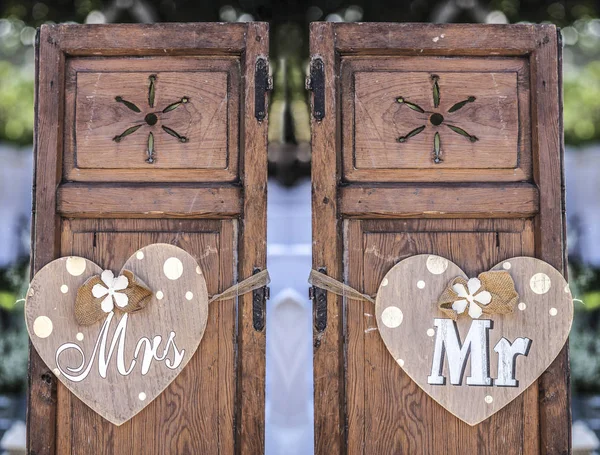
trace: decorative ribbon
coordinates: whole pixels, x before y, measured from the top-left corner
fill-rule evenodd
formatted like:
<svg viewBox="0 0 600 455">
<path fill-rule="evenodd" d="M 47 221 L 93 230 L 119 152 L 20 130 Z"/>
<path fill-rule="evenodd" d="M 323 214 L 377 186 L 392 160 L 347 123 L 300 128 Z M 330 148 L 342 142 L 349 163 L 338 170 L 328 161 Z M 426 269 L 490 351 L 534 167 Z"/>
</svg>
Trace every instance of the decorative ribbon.
<svg viewBox="0 0 600 455">
<path fill-rule="evenodd" d="M 78 290 L 75 305 L 75 317 L 78 324 L 84 326 L 89 326 L 106 317 L 107 314 L 117 308 L 126 313 L 131 313 L 143 310 L 151 300 L 153 292 L 129 270 L 123 270 L 122 275 L 116 278 L 110 270 L 106 270 L 100 275 L 94 275 L 84 282 Z M 266 269 L 228 288 L 224 291 L 211 297 L 207 303 L 231 299 L 268 285 L 270 281 L 270 277 Z"/>
<path fill-rule="evenodd" d="M 326 275 L 315 270 L 311 270 L 308 281 L 313 286 L 323 289 L 341 296 L 348 297 L 355 300 L 362 300 L 375 303 L 375 299 L 368 295 L 360 292 L 348 285 Z"/>
<path fill-rule="evenodd" d="M 467 314 L 473 318 L 478 318 L 482 314 L 505 314 L 512 313 L 519 297 L 514 285 L 514 281 L 507 271 L 490 271 L 481 273 L 478 277 L 467 280 L 461 277 L 454 278 L 448 285 L 438 299 L 438 308 L 447 316 L 456 321 L 461 314 Z"/>
</svg>

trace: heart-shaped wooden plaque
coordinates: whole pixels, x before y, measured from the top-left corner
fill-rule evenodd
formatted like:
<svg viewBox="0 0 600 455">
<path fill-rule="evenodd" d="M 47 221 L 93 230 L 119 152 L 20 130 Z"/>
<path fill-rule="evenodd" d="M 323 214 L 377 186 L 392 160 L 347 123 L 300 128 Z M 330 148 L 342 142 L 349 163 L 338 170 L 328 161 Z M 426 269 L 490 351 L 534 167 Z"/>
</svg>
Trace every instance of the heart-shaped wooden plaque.
<svg viewBox="0 0 600 455">
<path fill-rule="evenodd" d="M 513 312 L 508 314 L 482 314 L 476 318 L 469 317 L 467 307 L 455 322 L 438 308 L 438 299 L 455 277 L 468 278 L 458 266 L 443 257 L 428 255 L 417 255 L 399 262 L 384 277 L 377 293 L 376 312 L 378 328 L 386 347 L 406 373 L 432 398 L 454 415 L 471 425 L 476 425 L 504 407 L 531 385 L 550 365 L 560 352 L 568 337 L 573 317 L 573 299 L 567 283 L 558 271 L 543 261 L 528 257 L 515 257 L 499 263 L 491 271 L 507 271 L 512 278 L 519 297 Z M 472 289 L 475 301 L 469 300 L 469 305 L 477 305 L 476 289 Z"/>
<path fill-rule="evenodd" d="M 103 269 L 91 261 L 80 257 L 64 257 L 49 263 L 36 274 L 28 290 L 25 309 L 26 324 L 32 343 L 44 362 L 48 365 L 65 386 L 92 409 L 114 424 L 120 425 L 133 417 L 161 393 L 180 373 L 198 348 L 206 327 L 208 310 L 208 297 L 205 279 L 199 266 L 192 256 L 176 246 L 165 244 L 153 244 L 140 249 L 127 260 L 118 276 L 131 272 L 152 293 L 144 307 L 138 311 L 126 313 L 119 308 L 117 298 L 113 310 L 104 313 L 101 320 L 86 326 L 78 324 L 75 315 L 75 303 L 78 290 L 91 277 L 102 274 Z M 118 290 L 116 284 L 109 297 L 114 297 Z"/>
</svg>

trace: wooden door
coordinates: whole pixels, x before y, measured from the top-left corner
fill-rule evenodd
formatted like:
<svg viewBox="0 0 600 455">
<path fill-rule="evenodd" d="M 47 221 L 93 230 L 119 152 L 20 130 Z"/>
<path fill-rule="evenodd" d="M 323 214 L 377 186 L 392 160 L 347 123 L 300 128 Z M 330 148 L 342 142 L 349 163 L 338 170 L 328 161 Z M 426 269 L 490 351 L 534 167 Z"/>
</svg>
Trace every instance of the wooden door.
<svg viewBox="0 0 600 455">
<path fill-rule="evenodd" d="M 405 24 L 350 24 L 312 23 L 310 37 L 312 106 L 313 266 L 367 294 L 375 294 L 384 275 L 397 262 L 413 254 L 428 253 L 449 257 L 471 277 L 512 256 L 526 255 L 540 258 L 566 272 L 561 101 L 560 35 L 553 25 L 521 25 L 509 26 Z M 567 453 L 570 448 L 570 421 L 568 349 L 564 349 L 549 369 L 523 394 L 483 423 L 472 427 L 447 412 L 411 381 L 387 351 L 377 331 L 373 304 L 329 295 L 315 302 L 314 359 L 316 452 L 320 454 L 426 454 Z"/>
<path fill-rule="evenodd" d="M 194 255 L 205 274 L 210 296 L 266 267 L 266 216 L 267 136 L 266 93 L 268 86 L 268 27 L 266 23 L 117 25 L 44 25 L 38 33 L 33 254 L 33 272 L 59 256 L 78 255 L 117 271 L 131 254 L 147 244 L 162 242 L 177 245 Z M 118 428 L 99 416 L 70 393 L 41 361 L 34 348 L 30 349 L 30 390 L 28 408 L 28 447 L 31 454 L 199 454 L 264 453 L 264 378 L 265 368 L 264 293 L 256 293 L 210 305 L 206 331 L 197 352 L 184 370 L 162 394 L 134 418 Z"/>
</svg>

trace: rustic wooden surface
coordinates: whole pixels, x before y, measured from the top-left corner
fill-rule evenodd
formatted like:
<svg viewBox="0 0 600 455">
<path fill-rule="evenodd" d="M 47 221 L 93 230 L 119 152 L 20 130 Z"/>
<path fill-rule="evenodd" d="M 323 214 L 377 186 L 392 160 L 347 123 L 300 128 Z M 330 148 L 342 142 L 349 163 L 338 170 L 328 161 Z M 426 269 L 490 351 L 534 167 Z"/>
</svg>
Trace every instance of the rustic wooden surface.
<svg viewBox="0 0 600 455">
<path fill-rule="evenodd" d="M 65 138 L 64 174 L 71 181 L 113 181 L 117 182 L 146 181 L 151 177 L 162 181 L 217 182 L 232 181 L 237 178 L 239 150 L 240 68 L 239 61 L 233 57 L 213 58 L 183 56 L 177 57 L 166 56 L 129 60 L 124 68 L 122 58 L 94 57 L 69 58 L 66 69 Z M 164 73 L 162 91 L 157 79 L 155 85 L 155 110 L 148 107 L 149 75 Z M 154 135 L 156 161 L 152 164 L 145 163 L 149 131 Z M 185 95 L 190 97 L 189 104 L 165 113 L 159 112 Z M 162 123 L 188 138 L 188 142 L 182 144 L 161 129 Z M 143 125 L 140 129 L 116 144 L 112 138 L 135 125 Z M 137 105 L 141 112 L 137 113 L 114 100 L 116 95 Z M 157 116 L 157 123 L 151 127 L 144 122 L 145 114 L 155 112 Z M 75 135 L 78 127 L 81 137 Z"/>
<path fill-rule="evenodd" d="M 243 129 L 244 133 L 243 152 L 244 168 L 242 178 L 245 192 L 243 209 L 244 217 L 241 226 L 242 234 L 237 258 L 241 275 L 245 278 L 253 274 L 255 269 L 265 270 L 266 266 L 267 156 L 267 142 L 268 118 L 259 123 L 255 117 L 255 100 L 254 77 L 257 58 L 268 56 L 269 46 L 268 24 L 253 22 L 248 24 L 247 35 L 247 44 L 242 69 L 246 86 L 242 109 Z M 265 329 L 258 331 L 253 328 L 253 302 L 252 293 L 240 297 L 240 303 L 238 308 L 239 322 L 238 342 L 240 359 L 237 375 L 237 401 L 243 405 L 238 406 L 236 434 L 239 453 L 257 454 L 264 453 L 264 419 L 266 358 Z"/>
<path fill-rule="evenodd" d="M 491 319 L 494 325 L 488 332 L 489 375 L 494 381 L 490 387 L 467 385 L 465 377 L 469 375 L 469 363 L 465 369 L 461 385 L 451 385 L 448 376 L 448 360 L 444 359 L 443 373 L 446 378 L 446 385 L 428 385 L 428 377 L 432 369 L 432 361 L 437 330 L 433 326 L 434 318 L 448 318 L 439 309 L 437 303 L 439 297 L 453 279 L 460 276 L 468 280 L 477 275 L 467 276 L 454 262 L 448 261 L 445 270 L 431 271 L 427 262 L 431 255 L 425 254 L 408 258 L 395 265 L 384 277 L 379 287 L 375 309 L 378 332 L 391 355 L 414 382 L 438 403 L 457 417 L 471 425 L 476 425 L 501 409 L 522 393 L 546 370 L 561 351 L 568 337 L 573 317 L 573 305 L 572 296 L 565 280 L 558 271 L 546 263 L 535 258 L 523 257 L 507 258 L 489 270 L 503 271 L 507 265 L 519 296 L 517 304 L 525 303 L 525 308 L 515 307 L 513 313 L 505 315 L 483 315 L 479 319 Z M 514 387 L 503 387 L 494 385 L 498 374 L 498 356 L 493 349 L 503 337 L 512 344 L 519 337 L 526 337 L 532 341 L 526 356 L 516 356 L 515 376 L 519 384 Z M 387 327 L 382 316 L 388 306 L 400 309 L 403 319 L 398 327 Z M 549 283 L 549 289 L 533 291 L 530 281 L 536 273 L 545 273 Z M 466 314 L 459 316 L 456 322 L 463 343 L 473 320 Z M 421 289 L 416 285 L 421 279 L 425 286 Z M 484 401 L 488 396 L 494 400 L 490 403 Z"/>
<path fill-rule="evenodd" d="M 539 200 L 538 190 L 534 184 L 507 184 L 499 188 L 487 185 L 471 185 L 463 187 L 450 187 L 439 185 L 432 185 L 416 188 L 407 185 L 370 187 L 361 183 L 361 186 L 347 185 L 339 190 L 341 197 L 340 212 L 349 217 L 364 216 L 371 218 L 392 216 L 399 217 L 437 218 L 441 216 L 445 218 L 454 217 L 488 217 L 492 218 L 533 216 L 538 212 Z"/>
<path fill-rule="evenodd" d="M 562 178 L 560 97 L 557 57 L 557 34 L 554 26 L 507 26 L 403 24 L 314 24 L 311 29 L 311 54 L 325 59 L 326 116 L 320 124 L 313 120 L 313 220 L 315 268 L 327 264 L 335 277 L 344 276 L 350 285 L 367 294 L 374 294 L 384 275 L 397 262 L 415 253 L 445 255 L 471 276 L 507 258 L 521 255 L 539 257 L 564 273 L 564 186 Z M 329 296 L 328 328 L 322 333 L 315 332 L 315 431 L 317 453 L 497 453 L 510 447 L 511 454 L 567 453 L 570 447 L 569 373 L 566 347 L 545 374 L 521 395 L 481 424 L 472 427 L 460 421 L 430 399 L 399 367 L 387 351 L 377 331 L 372 304 L 347 300 L 343 309 L 334 296 Z M 355 169 L 347 154 L 352 148 L 353 121 L 344 114 L 352 101 L 354 71 L 455 71 L 460 60 L 479 61 L 474 68 L 484 72 L 497 72 L 504 63 L 516 71 L 519 96 L 519 161 L 514 169 L 418 169 Z M 335 240 L 343 232 L 343 251 Z M 467 196 L 485 192 L 485 199 Z M 342 351 L 346 363 L 337 357 Z M 467 64 L 460 71 L 471 71 Z"/>
<path fill-rule="evenodd" d="M 57 194 L 57 211 L 66 217 L 81 216 L 92 218 L 111 216 L 115 217 L 160 218 L 165 216 L 179 218 L 200 218 L 233 217 L 240 213 L 242 206 L 241 191 L 239 187 L 216 185 L 212 187 L 193 185 L 188 185 L 184 187 L 149 187 L 144 189 L 145 198 L 139 199 L 139 187 L 125 184 L 114 184 L 98 186 L 91 186 L 80 183 L 65 183 L 59 188 Z"/>
<path fill-rule="evenodd" d="M 101 416 L 116 425 L 121 425 L 143 409 L 163 391 L 187 365 L 201 341 L 207 323 L 208 299 L 205 279 L 199 266 L 191 255 L 179 248 L 166 244 L 154 244 L 142 248 L 127 260 L 115 277 L 128 270 L 152 292 L 152 297 L 143 310 L 129 315 L 123 341 L 124 367 L 129 370 L 135 358 L 136 365 L 127 376 L 117 371 L 117 350 L 111 356 L 106 378 L 100 376 L 95 356 L 100 334 L 108 314 L 90 326 L 80 326 L 75 317 L 75 303 L 79 288 L 90 278 L 106 269 L 84 258 L 74 257 L 86 265 L 82 273 L 68 269 L 73 257 L 63 257 L 48 264 L 35 275 L 27 294 L 25 317 L 31 341 L 46 364 L 51 368 L 58 379 L 77 397 Z M 159 357 L 165 352 L 173 365 L 175 361 L 173 347 L 167 349 L 167 341 L 171 332 L 175 334 L 174 342 L 178 351 L 183 353 L 183 361 L 175 368 L 167 368 L 161 361 L 153 360 L 147 373 L 142 374 L 141 367 L 144 357 L 144 349 L 136 356 L 137 343 L 143 337 L 152 340 L 158 335 L 163 339 L 157 351 Z M 106 348 L 109 353 L 117 324 L 125 314 L 116 307 L 108 331 Z M 177 258 L 183 266 L 181 277 L 167 276 L 165 262 L 171 258 Z M 84 359 L 72 349 L 64 352 L 57 360 L 57 349 L 67 343 L 77 344 L 85 355 Z M 77 376 L 85 370 L 90 363 L 94 364 L 86 378 L 78 382 L 67 379 L 65 373 Z M 66 369 L 84 367 L 76 373 Z"/>
<path fill-rule="evenodd" d="M 355 72 L 354 77 L 354 142 L 355 146 L 354 166 L 359 169 L 371 168 L 380 169 L 399 168 L 420 169 L 441 167 L 445 168 L 474 169 L 516 168 L 518 160 L 518 124 L 517 77 L 515 72 L 479 72 L 475 69 L 459 72 L 442 71 L 422 72 L 411 71 L 395 72 Z M 433 163 L 432 158 L 435 132 L 441 137 L 441 163 Z M 439 106 L 434 105 L 432 77 L 437 77 L 439 92 Z M 478 140 L 473 142 L 468 138 L 451 130 L 448 125 L 459 127 Z M 449 111 L 455 104 L 471 98 L 476 99 L 453 112 Z M 397 139 L 406 136 L 409 132 L 423 127 L 422 132 L 401 142 Z M 434 125 L 436 113 L 442 124 Z M 406 102 L 400 103 L 397 97 L 402 97 Z M 407 102 L 415 104 L 413 108 L 408 107 Z M 418 106 L 423 112 L 414 110 Z"/>
<path fill-rule="evenodd" d="M 531 178 L 531 136 L 530 132 L 529 69 L 524 57 L 461 58 L 405 56 L 392 59 L 383 57 L 349 56 L 342 60 L 340 68 L 343 130 L 342 149 L 344 178 L 350 181 L 404 181 L 409 182 L 438 180 L 483 182 L 492 181 L 523 181 Z M 383 74 L 396 94 L 398 84 L 408 86 L 403 81 L 409 75 L 444 75 L 439 70 L 441 64 L 446 73 L 457 79 L 456 85 L 445 91 L 440 82 L 440 107 L 454 103 L 454 93 L 464 94 L 466 90 L 479 85 L 489 98 L 480 98 L 451 114 L 438 110 L 444 117 L 444 121 L 460 127 L 480 138 L 474 144 L 456 139 L 468 140 L 452 132 L 444 125 L 433 128 L 429 121 L 429 116 L 391 103 L 395 96 L 382 86 Z M 432 82 L 426 78 L 411 86 L 423 99 L 419 105 L 425 110 L 432 110 Z M 434 129 L 440 132 L 443 146 L 450 139 L 454 151 L 443 147 L 442 163 L 432 163 L 433 137 Z M 385 98 L 375 98 L 369 103 L 363 102 L 359 96 L 357 80 L 376 77 L 377 84 L 363 90 Z M 395 142 L 396 138 L 423 124 L 427 126 L 423 132 L 402 144 Z M 512 96 L 513 109 L 499 110 L 498 105 L 499 96 L 494 99 L 494 93 L 507 97 Z M 491 135 L 498 126 L 503 127 L 495 139 L 483 141 L 484 136 L 473 131 L 479 130 Z M 515 78 L 511 87 L 496 86 L 497 79 Z M 514 132 L 511 140 L 505 133 L 509 120 Z M 467 76 L 471 79 L 469 85 L 461 86 L 460 80 Z M 368 143 L 359 140 L 361 130 L 366 138 L 370 136 Z M 507 99 L 502 98 L 501 105 L 507 108 Z M 415 123 L 419 118 L 427 118 L 427 122 Z M 512 95 L 497 93 L 503 89 Z M 409 145 L 420 142 L 422 147 Z M 377 173 L 369 172 L 369 169 L 378 169 Z M 492 81 L 484 82 L 490 76 Z"/>
<path fill-rule="evenodd" d="M 334 49 L 334 30 L 329 23 L 311 23 L 310 28 L 310 56 L 319 56 L 324 60 L 325 76 L 325 103 L 329 114 L 320 122 L 311 117 L 312 143 L 312 162 L 311 169 L 312 191 L 312 258 L 313 268 L 318 269 L 324 266 L 328 275 L 339 280 L 343 277 L 340 258 L 342 253 L 341 226 L 337 218 L 338 208 L 337 186 L 339 178 L 338 159 L 336 155 L 336 110 L 339 102 L 335 84 L 337 62 Z M 346 445 L 344 413 L 343 348 L 342 299 L 332 293 L 328 293 L 328 316 L 327 329 L 323 332 L 315 332 L 313 341 L 314 353 L 314 406 L 315 454 L 333 454 L 344 453 Z"/>
<path fill-rule="evenodd" d="M 259 124 L 253 115 L 254 61 L 259 53 L 268 58 L 267 24 L 174 24 L 90 26 L 65 25 L 43 26 L 39 34 L 37 78 L 36 163 L 33 246 L 35 271 L 59 256 L 78 255 L 116 270 L 136 251 L 148 244 L 160 242 L 179 246 L 193 255 L 205 272 L 209 296 L 217 293 L 251 274 L 254 266 L 265 269 L 266 221 L 266 120 Z M 251 322 L 252 297 L 247 295 L 236 308 L 235 301 L 218 302 L 209 306 L 208 322 L 200 347 L 183 371 L 164 392 L 130 421 L 116 427 L 97 415 L 59 383 L 32 348 L 30 360 L 30 389 L 28 411 L 28 449 L 35 454 L 140 453 L 262 453 L 264 433 L 264 332 L 255 332 Z M 229 160 L 227 169 L 161 169 L 143 178 L 140 169 L 86 169 L 76 173 L 69 158 L 68 130 L 75 118 L 68 108 L 71 99 L 68 90 L 73 68 L 90 68 L 94 72 L 127 68 L 139 72 L 147 72 L 149 60 L 156 71 L 169 71 L 177 60 L 179 69 L 228 72 L 229 96 L 244 114 L 244 123 L 233 128 L 240 139 L 239 158 Z M 105 209 L 91 208 L 97 196 L 104 194 Z M 118 171 L 130 173 L 119 177 Z"/>
<path fill-rule="evenodd" d="M 195 72 L 183 73 L 168 71 L 154 72 L 150 63 L 145 72 L 110 73 L 83 72 L 77 76 L 76 120 L 75 131 L 79 133 L 75 138 L 77 166 L 81 168 L 104 169 L 119 169 L 142 168 L 150 172 L 155 168 L 206 168 L 224 169 L 227 163 L 227 72 Z M 148 136 L 151 131 L 154 137 L 155 163 L 146 164 Z M 148 98 L 150 76 L 155 76 L 155 101 L 150 107 Z M 187 139 L 184 143 L 161 129 L 164 125 Z M 141 128 L 115 143 L 114 138 L 120 136 L 129 127 Z M 116 96 L 134 104 L 140 112 L 135 112 L 116 100 Z M 167 107 L 181 101 L 184 97 L 190 100 L 168 112 L 163 112 Z M 147 115 L 156 116 L 155 125 L 150 125 L 144 120 Z"/>
</svg>

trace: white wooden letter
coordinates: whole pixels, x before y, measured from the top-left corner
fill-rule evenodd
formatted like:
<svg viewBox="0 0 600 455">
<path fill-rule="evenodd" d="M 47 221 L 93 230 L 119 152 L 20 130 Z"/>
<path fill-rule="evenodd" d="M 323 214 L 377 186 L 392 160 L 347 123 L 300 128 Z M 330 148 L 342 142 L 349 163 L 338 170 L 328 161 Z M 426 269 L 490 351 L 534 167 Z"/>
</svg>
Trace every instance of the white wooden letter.
<svg viewBox="0 0 600 455">
<path fill-rule="evenodd" d="M 450 319 L 435 318 L 434 325 L 437 329 L 431 374 L 428 378 L 428 383 L 432 385 L 445 385 L 445 378 L 443 374 L 444 355 L 447 355 L 450 374 L 450 384 L 455 385 L 461 385 L 467 359 L 470 355 L 471 372 L 467 379 L 467 385 L 483 385 L 488 386 L 493 383 L 489 375 L 488 342 L 488 331 L 491 327 L 493 321 L 485 319 L 473 321 L 463 345 L 461 344 L 457 327 L 454 321 Z"/>
<path fill-rule="evenodd" d="M 495 383 L 497 386 L 518 387 L 518 382 L 516 379 L 516 357 L 519 355 L 527 356 L 532 341 L 528 338 L 523 338 L 519 337 L 512 344 L 505 338 L 500 339 L 494 348 L 494 351 L 498 353 L 498 377 Z"/>
</svg>

